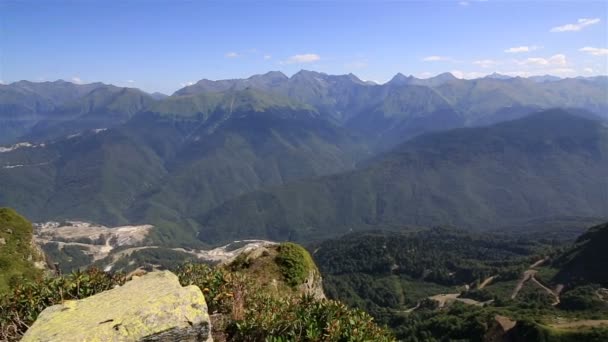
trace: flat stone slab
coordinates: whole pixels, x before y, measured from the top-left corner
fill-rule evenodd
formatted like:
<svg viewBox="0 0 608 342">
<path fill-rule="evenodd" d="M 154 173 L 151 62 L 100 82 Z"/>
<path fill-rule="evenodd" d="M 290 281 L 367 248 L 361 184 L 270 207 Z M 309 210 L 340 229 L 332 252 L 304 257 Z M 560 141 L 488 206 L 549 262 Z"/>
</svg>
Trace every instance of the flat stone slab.
<svg viewBox="0 0 608 342">
<path fill-rule="evenodd" d="M 23 337 L 22 341 L 77 341 L 81 342 L 88 341 L 212 341 L 210 330 L 210 323 L 205 299 L 200 289 L 193 285 L 182 288 L 176 275 L 168 271 L 149 273 L 139 278 L 135 278 L 122 286 L 81 300 L 66 301 L 65 303 L 46 308 Z"/>
</svg>

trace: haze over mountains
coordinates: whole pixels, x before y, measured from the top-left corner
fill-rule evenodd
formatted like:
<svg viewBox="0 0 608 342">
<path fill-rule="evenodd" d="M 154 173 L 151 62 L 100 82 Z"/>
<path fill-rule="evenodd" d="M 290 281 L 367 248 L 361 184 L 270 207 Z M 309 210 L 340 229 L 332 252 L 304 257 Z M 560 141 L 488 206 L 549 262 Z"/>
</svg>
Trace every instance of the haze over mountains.
<svg viewBox="0 0 608 342">
<path fill-rule="evenodd" d="M 353 172 L 293 183 L 277 189 L 257 191 L 227 202 L 202 218 L 202 227 L 207 235 L 211 231 L 220 236 L 233 232 L 233 236 L 263 235 L 278 239 L 297 239 L 323 236 L 325 231 L 333 233 L 382 227 L 449 225 L 466 228 L 485 229 L 522 223 L 527 219 L 574 215 L 589 217 L 605 217 L 608 211 L 608 127 L 603 123 L 574 116 L 565 112 L 554 110 L 485 128 L 469 128 L 425 135 L 403 144 L 364 168 Z"/>
<path fill-rule="evenodd" d="M 337 76 L 302 70 L 290 78 L 277 71 L 242 79 L 217 81 L 202 80 L 167 97 L 99 83 L 79 85 L 61 81 L 38 83 L 24 81 L 0 86 L 0 178 L 0 205 L 13 207 L 33 220 L 79 219 L 108 224 L 149 223 L 159 226 L 159 239 L 189 241 L 197 234 L 202 242 L 215 243 L 234 237 L 254 237 L 306 239 L 372 226 L 455 224 L 480 229 L 491 223 L 514 224 L 514 217 L 524 220 L 573 215 L 604 218 L 608 216 L 607 145 L 605 121 L 608 117 L 608 78 L 540 79 L 489 77 L 465 81 L 446 73 L 426 80 L 398 75 L 384 85 L 369 84 L 351 74 Z M 563 108 L 496 126 L 441 132 L 456 128 L 486 126 L 558 107 Z M 32 144 L 11 145 L 26 141 Z"/>
</svg>

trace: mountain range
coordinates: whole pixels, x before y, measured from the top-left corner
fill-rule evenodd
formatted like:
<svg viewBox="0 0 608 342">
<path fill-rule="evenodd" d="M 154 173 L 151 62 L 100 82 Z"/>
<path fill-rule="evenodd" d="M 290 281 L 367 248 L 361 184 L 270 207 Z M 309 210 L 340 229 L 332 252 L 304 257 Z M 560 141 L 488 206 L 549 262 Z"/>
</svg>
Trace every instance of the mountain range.
<svg viewBox="0 0 608 342">
<path fill-rule="evenodd" d="M 605 118 L 608 106 L 608 77 L 575 78 L 563 79 L 548 77 L 515 78 L 492 76 L 470 80 L 458 79 L 448 72 L 425 80 L 398 74 L 385 84 L 379 85 L 363 81 L 353 74 L 333 75 L 303 70 L 289 77 L 277 71 L 241 79 L 212 81 L 204 79 L 192 85 L 184 87 L 168 97 L 161 94 L 148 94 L 133 88 L 121 88 L 100 83 L 80 85 L 62 81 L 37 83 L 25 81 L 0 86 L 0 119 L 3 129 L 1 143 L 7 144 L 25 140 L 46 140 L 59 137 L 63 134 L 73 134 L 85 128 L 105 128 L 123 123 L 137 113 L 159 111 L 163 113 L 184 114 L 205 112 L 201 105 L 210 105 L 232 91 L 255 90 L 261 97 L 291 101 L 294 105 L 307 106 L 321 118 L 359 134 L 377 150 L 385 150 L 412 137 L 428 131 L 457 127 L 483 125 L 516 118 L 539 110 L 557 107 L 585 109 Z"/>
<path fill-rule="evenodd" d="M 62 81 L 37 83 L 24 81 L 0 86 L 0 197 L 0 205 L 13 207 L 34 220 L 78 219 L 106 224 L 149 223 L 158 226 L 158 240 L 191 243 L 196 235 L 206 244 L 244 236 L 276 238 L 309 239 L 377 225 L 386 226 L 452 224 L 476 230 L 496 221 L 505 226 L 519 223 L 514 220 L 542 220 L 557 216 L 576 215 L 587 218 L 608 217 L 606 186 L 606 120 L 608 116 L 608 78 L 543 80 L 497 77 L 463 80 L 447 73 L 425 80 L 399 74 L 383 85 L 362 81 L 353 74 L 337 76 L 302 70 L 289 78 L 278 71 L 243 79 L 215 81 L 202 80 L 169 96 L 97 83 L 80 85 Z"/>
</svg>

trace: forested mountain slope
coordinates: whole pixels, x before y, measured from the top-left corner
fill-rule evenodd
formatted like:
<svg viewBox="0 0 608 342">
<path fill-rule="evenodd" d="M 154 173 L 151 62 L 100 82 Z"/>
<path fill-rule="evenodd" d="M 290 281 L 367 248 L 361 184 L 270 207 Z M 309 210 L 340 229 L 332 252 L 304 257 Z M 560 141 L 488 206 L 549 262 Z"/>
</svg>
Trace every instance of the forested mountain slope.
<svg viewBox="0 0 608 342">
<path fill-rule="evenodd" d="M 571 115 L 555 109 L 525 118 L 484 128 L 460 129 L 422 136 L 400 146 L 363 169 L 338 175 L 291 183 L 282 187 L 257 191 L 227 202 L 199 219 L 201 236 L 218 240 L 248 237 L 262 237 L 274 239 L 307 239 L 332 235 L 371 227 L 451 225 L 482 230 L 492 227 L 513 225 L 520 221 L 569 215 L 608 217 L 608 139 L 608 129 L 604 123 Z"/>
</svg>

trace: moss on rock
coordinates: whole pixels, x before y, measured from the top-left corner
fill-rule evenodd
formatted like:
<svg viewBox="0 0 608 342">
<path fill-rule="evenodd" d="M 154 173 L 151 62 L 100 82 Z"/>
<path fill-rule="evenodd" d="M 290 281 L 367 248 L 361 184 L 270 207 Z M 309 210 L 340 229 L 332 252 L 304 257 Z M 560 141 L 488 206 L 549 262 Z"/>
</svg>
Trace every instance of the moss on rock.
<svg viewBox="0 0 608 342">
<path fill-rule="evenodd" d="M 292 243 L 287 242 L 280 245 L 278 254 L 276 258 L 276 262 L 279 266 L 282 274 L 287 284 L 294 287 L 304 284 L 307 279 L 309 278 L 310 274 L 316 271 L 316 267 L 309 253 L 302 246 Z"/>
</svg>

